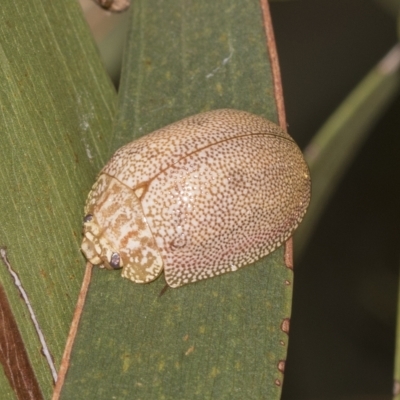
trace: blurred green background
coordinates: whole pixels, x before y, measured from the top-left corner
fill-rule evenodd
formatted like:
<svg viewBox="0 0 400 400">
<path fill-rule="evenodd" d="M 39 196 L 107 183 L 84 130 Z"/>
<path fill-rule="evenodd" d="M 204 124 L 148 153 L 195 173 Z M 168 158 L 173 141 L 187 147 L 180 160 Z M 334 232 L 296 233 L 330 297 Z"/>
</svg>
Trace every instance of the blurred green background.
<svg viewBox="0 0 400 400">
<path fill-rule="evenodd" d="M 295 261 L 293 309 L 288 357 L 283 392 L 283 400 L 310 399 L 349 399 L 366 400 L 391 399 L 394 356 L 400 233 L 399 191 L 400 151 L 400 96 L 397 97 L 376 125 L 371 127 L 369 137 L 361 148 L 327 206 L 301 258 Z M 379 2 L 360 0 L 304 0 L 270 3 L 280 61 L 289 130 L 303 149 L 318 129 L 349 93 L 397 41 L 396 14 Z"/>
<path fill-rule="evenodd" d="M 283 400 L 373 400 L 390 399 L 392 390 L 395 335 L 400 233 L 399 189 L 400 151 L 400 95 L 399 94 L 372 128 L 370 134 L 351 164 L 329 202 L 301 258 L 295 256 L 295 274 L 294 297 L 289 350 L 283 393 Z M 397 41 L 397 28 L 396 23 L 399 1 L 349 0 L 295 0 L 291 1 L 275 1 L 270 4 L 280 62 L 289 131 L 303 149 L 321 126 L 352 90 L 383 57 Z M 111 75 L 118 81 L 119 57 L 124 31 L 114 26 L 124 27 L 126 16 L 105 14 L 89 0 L 80 0 Z"/>
</svg>

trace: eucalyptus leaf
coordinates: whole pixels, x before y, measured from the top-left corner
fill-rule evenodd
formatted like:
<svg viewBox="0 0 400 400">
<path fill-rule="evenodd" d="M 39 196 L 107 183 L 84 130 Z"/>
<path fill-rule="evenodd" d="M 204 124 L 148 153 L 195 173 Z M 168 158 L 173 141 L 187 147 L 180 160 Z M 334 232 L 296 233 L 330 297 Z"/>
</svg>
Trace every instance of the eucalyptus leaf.
<svg viewBox="0 0 400 400">
<path fill-rule="evenodd" d="M 88 191 L 100 167 L 104 164 L 106 149 L 110 147 L 110 134 L 116 94 L 103 68 L 78 4 L 75 0 L 20 2 L 4 0 L 0 9 L 0 127 L 1 135 L 0 158 L 0 247 L 6 247 L 8 260 L 19 279 L 34 313 L 56 370 L 61 360 L 83 274 L 84 259 L 80 253 L 81 230 L 81 211 Z M 43 355 L 43 347 L 33 323 L 27 304 L 3 260 L 0 266 L 0 282 L 4 289 L 34 372 L 44 397 L 49 399 L 54 388 L 50 365 Z M 15 398 L 8 381 L 1 372 L 0 379 L 2 398 Z"/>
<path fill-rule="evenodd" d="M 284 249 L 280 248 L 268 257 L 237 272 L 175 289 L 169 289 L 160 297 L 165 281 L 163 276 L 151 284 L 139 285 L 121 278 L 119 273 L 95 269 L 84 308 L 61 398 L 131 399 L 276 399 L 280 397 L 288 340 L 287 331 L 290 314 L 292 289 L 292 272 L 284 262 Z M 273 76 L 265 35 L 263 14 L 258 1 L 177 1 L 140 0 L 132 2 L 129 40 L 125 50 L 117 116 L 113 132 L 112 151 L 131 140 L 191 114 L 218 108 L 236 108 L 262 115 L 274 121 L 278 120 Z"/>
</svg>

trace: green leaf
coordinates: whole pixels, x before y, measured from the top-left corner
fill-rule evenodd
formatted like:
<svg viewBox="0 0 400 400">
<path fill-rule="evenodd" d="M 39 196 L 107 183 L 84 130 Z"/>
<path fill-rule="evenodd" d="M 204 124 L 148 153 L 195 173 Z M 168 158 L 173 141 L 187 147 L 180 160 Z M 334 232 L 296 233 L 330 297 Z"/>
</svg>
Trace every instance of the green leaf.
<svg viewBox="0 0 400 400">
<path fill-rule="evenodd" d="M 288 342 L 286 329 L 291 307 L 292 271 L 284 264 L 284 252 L 282 247 L 265 259 L 237 272 L 175 289 L 168 289 L 164 295 L 159 295 L 165 284 L 163 276 L 151 284 L 141 285 L 122 279 L 118 273 L 95 269 L 72 354 L 69 368 L 61 395 L 62 399 L 85 398 L 108 399 L 241 399 L 280 398 L 282 373 Z M 114 131 L 113 150 L 133 139 L 185 116 L 207 110 L 226 107 L 247 110 L 277 121 L 277 115 L 272 72 L 267 48 L 262 11 L 258 1 L 180 1 L 138 0 L 133 2 L 130 35 L 125 55 L 119 101 L 119 112 Z"/>
<path fill-rule="evenodd" d="M 56 368 L 60 363 L 83 274 L 83 258 L 80 252 L 82 207 L 88 191 L 99 169 L 106 160 L 105 153 L 110 146 L 109 139 L 116 95 L 101 63 L 78 4 L 75 0 L 20 2 L 5 0 L 0 9 L 0 127 L 1 135 L 0 158 L 0 246 L 6 246 L 10 265 L 18 275 L 38 321 Z M 4 288 L 24 343 L 31 364 L 44 397 L 50 398 L 53 388 L 53 378 L 48 364 L 42 353 L 42 346 L 25 303 L 3 260 L 0 266 L 0 283 Z M 2 398 L 14 398 L 12 392 L 4 375 L 0 374 Z"/>
</svg>

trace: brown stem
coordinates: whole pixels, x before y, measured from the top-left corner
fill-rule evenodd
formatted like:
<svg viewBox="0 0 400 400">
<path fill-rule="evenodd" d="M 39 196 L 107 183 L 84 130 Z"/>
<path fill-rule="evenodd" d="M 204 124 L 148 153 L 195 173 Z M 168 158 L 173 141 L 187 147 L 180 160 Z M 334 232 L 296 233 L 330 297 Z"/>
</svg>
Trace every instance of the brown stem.
<svg viewBox="0 0 400 400">
<path fill-rule="evenodd" d="M 79 323 L 82 313 L 91 279 L 93 265 L 88 262 L 86 265 L 86 268 L 82 284 L 77 303 L 74 314 L 66 344 L 59 371 L 58 375 L 58 379 L 54 390 L 52 400 L 59 400 L 61 392 L 68 369 L 72 348 L 74 343 L 78 328 Z"/>
</svg>

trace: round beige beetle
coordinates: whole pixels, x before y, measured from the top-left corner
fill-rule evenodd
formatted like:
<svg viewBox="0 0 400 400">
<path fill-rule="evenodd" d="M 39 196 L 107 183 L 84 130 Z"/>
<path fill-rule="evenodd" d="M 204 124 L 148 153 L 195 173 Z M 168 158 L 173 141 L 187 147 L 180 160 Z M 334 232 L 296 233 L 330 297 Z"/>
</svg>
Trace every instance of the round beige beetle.
<svg viewBox="0 0 400 400">
<path fill-rule="evenodd" d="M 102 170 L 87 199 L 84 218 L 82 251 L 91 263 L 114 269 L 122 268 L 122 276 L 138 283 L 147 283 L 157 278 L 163 270 L 169 286 L 176 287 L 236 270 L 256 261 L 282 245 L 292 234 L 304 216 L 310 200 L 310 175 L 301 152 L 291 137 L 275 124 L 261 117 L 243 111 L 222 109 L 191 116 L 147 135 L 120 148 Z"/>
</svg>

